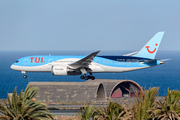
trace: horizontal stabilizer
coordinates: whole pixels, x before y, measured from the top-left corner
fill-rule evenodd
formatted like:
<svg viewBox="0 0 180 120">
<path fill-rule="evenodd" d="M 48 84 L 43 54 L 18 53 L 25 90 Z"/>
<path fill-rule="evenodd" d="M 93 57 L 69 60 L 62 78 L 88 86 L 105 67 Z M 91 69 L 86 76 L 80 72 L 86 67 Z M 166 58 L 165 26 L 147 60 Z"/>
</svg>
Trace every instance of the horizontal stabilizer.
<svg viewBox="0 0 180 120">
<path fill-rule="evenodd" d="M 160 59 L 154 59 L 152 60 L 146 61 L 143 63 L 147 64 L 155 62 Z"/>
<path fill-rule="evenodd" d="M 137 53 L 139 51 L 137 51 L 130 53 L 122 55 L 125 56 L 131 56 Z"/>
<path fill-rule="evenodd" d="M 159 65 L 160 64 L 164 64 L 166 62 L 159 60 L 161 59 L 152 59 L 154 60 L 150 60 L 143 62 L 140 63 L 145 64 L 152 64 L 150 65 L 154 64 Z"/>
<path fill-rule="evenodd" d="M 164 62 L 165 61 L 172 60 L 170 59 L 164 59 L 160 60 Z"/>
</svg>

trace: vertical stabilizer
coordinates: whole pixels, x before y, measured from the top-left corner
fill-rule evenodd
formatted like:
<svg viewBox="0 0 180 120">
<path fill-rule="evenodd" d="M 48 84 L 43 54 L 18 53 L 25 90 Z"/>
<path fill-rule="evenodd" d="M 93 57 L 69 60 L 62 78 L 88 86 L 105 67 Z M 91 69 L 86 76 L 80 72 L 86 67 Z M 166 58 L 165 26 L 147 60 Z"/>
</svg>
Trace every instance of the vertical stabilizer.
<svg viewBox="0 0 180 120">
<path fill-rule="evenodd" d="M 156 35 L 148 41 L 144 47 L 136 54 L 133 56 L 138 57 L 145 58 L 154 59 L 156 55 L 158 49 L 160 45 L 162 38 L 164 34 L 164 32 L 160 32 L 156 33 Z"/>
</svg>

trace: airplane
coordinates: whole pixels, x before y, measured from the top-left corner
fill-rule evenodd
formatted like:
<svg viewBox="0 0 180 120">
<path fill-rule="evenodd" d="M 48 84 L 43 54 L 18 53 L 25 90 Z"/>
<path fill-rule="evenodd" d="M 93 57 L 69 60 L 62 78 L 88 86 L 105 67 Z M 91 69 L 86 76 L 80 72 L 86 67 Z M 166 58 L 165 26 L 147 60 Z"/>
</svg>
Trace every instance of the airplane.
<svg viewBox="0 0 180 120">
<path fill-rule="evenodd" d="M 160 43 L 164 34 L 164 32 L 157 32 L 154 37 L 148 41 L 144 47 L 139 51 L 128 54 L 126 54 L 122 56 L 99 56 L 97 55 L 101 50 L 92 53 L 86 56 L 65 56 L 55 55 L 57 56 L 49 55 L 28 56 L 19 59 L 11 65 L 11 69 L 18 71 L 21 71 L 22 74 L 24 74 L 23 78 L 27 78 L 26 72 L 51 72 L 53 76 L 54 75 L 81 75 L 80 78 L 83 79 L 87 80 L 89 79 L 93 80 L 96 78 L 91 74 L 94 73 L 118 73 L 132 71 L 151 67 L 159 65 L 165 63 L 159 59 L 155 59 L 156 54 L 160 45 Z"/>
</svg>

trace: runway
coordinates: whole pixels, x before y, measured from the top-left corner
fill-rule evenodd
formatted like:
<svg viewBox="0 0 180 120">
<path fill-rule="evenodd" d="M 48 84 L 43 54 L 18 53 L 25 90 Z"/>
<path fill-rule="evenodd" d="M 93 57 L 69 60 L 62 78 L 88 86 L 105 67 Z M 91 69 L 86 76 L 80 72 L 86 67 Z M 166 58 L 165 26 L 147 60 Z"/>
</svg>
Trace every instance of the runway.
<svg viewBox="0 0 180 120">
<path fill-rule="evenodd" d="M 56 116 L 76 116 L 77 112 L 77 110 L 50 110 L 48 111 Z"/>
</svg>

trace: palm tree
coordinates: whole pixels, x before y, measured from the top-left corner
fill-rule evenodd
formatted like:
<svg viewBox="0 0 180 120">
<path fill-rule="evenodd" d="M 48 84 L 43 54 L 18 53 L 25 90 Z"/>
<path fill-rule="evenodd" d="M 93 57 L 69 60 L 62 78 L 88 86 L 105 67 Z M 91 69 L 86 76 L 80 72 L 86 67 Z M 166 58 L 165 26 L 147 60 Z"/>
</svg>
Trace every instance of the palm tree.
<svg viewBox="0 0 180 120">
<path fill-rule="evenodd" d="M 45 104 L 44 104 L 41 102 L 37 102 L 33 100 L 32 99 L 36 97 L 38 92 L 38 88 L 34 87 L 31 87 L 31 89 L 28 85 L 24 93 L 23 94 L 23 90 L 21 91 L 19 95 L 18 94 L 16 88 L 15 89 L 13 92 L 11 99 L 10 101 L 10 98 L 7 94 L 7 101 L 8 102 L 4 101 L 5 107 L 2 102 L 1 104 L 0 102 L 0 112 L 11 119 L 16 120 L 39 120 L 44 118 L 49 119 L 54 119 L 54 115 L 50 114 L 47 109 Z"/>
<path fill-rule="evenodd" d="M 132 118 L 130 119 L 137 120 L 142 120 L 146 119 L 144 120 L 152 119 L 152 117 L 151 112 L 148 112 L 149 109 L 152 108 L 155 101 L 158 95 L 158 92 L 159 88 L 155 87 L 151 88 L 148 89 L 150 90 L 146 90 L 143 94 L 141 91 L 140 95 L 136 95 L 136 98 L 135 98 L 133 103 L 128 107 L 132 108 L 130 109 L 131 113 L 132 114 L 130 114 Z"/>
<path fill-rule="evenodd" d="M 100 119 L 105 120 L 117 120 L 124 115 L 123 109 L 124 110 L 122 106 L 118 103 L 117 102 L 113 103 L 114 102 L 109 102 L 108 101 L 107 106 L 106 108 L 103 103 L 103 106 L 100 105 L 100 108 L 96 108 L 95 113 L 95 115 L 96 113 L 95 118 L 102 120 Z"/>
<path fill-rule="evenodd" d="M 163 98 L 162 100 L 156 101 L 156 102 L 153 109 L 151 110 L 153 115 L 154 115 L 154 118 L 152 119 L 157 120 L 163 119 L 168 120 L 179 120 L 180 118 L 180 102 L 179 104 L 180 96 L 180 91 L 175 90 L 171 91 L 170 92 L 168 87 L 168 95 Z"/>
<path fill-rule="evenodd" d="M 128 106 L 130 105 L 125 104 L 127 105 L 123 106 L 123 110 L 120 114 L 119 112 L 118 119 L 119 120 L 132 120 L 132 118 L 131 107 Z"/>
<path fill-rule="evenodd" d="M 77 111 L 78 114 L 77 115 L 79 119 L 80 120 L 90 120 L 88 119 L 93 118 L 94 114 L 94 106 L 87 105 L 87 107 L 85 104 L 83 111 L 81 108 L 80 111 Z"/>
<path fill-rule="evenodd" d="M 1 115 L 0 118 L 0 120 L 10 120 L 10 118 L 6 116 Z"/>
</svg>

